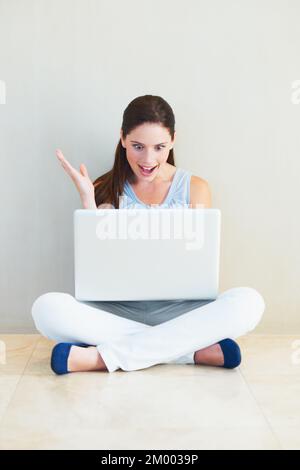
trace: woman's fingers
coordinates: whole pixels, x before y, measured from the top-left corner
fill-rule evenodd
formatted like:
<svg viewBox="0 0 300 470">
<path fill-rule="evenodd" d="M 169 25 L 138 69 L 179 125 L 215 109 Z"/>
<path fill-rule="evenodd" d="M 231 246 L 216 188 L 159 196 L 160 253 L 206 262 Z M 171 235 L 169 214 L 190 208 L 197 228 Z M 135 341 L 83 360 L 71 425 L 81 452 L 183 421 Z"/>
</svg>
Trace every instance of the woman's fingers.
<svg viewBox="0 0 300 470">
<path fill-rule="evenodd" d="M 64 156 L 61 150 L 60 149 L 56 149 L 56 154 L 58 158 L 61 162 L 65 160 Z"/>
<path fill-rule="evenodd" d="M 71 168 L 73 167 L 70 164 L 65 158 L 62 152 L 58 149 L 57 151 L 56 149 L 56 154 L 61 163 L 65 165 L 66 167 Z"/>
<path fill-rule="evenodd" d="M 60 149 L 56 149 L 56 154 L 61 163 L 63 167 L 73 179 L 79 176 L 79 172 L 74 168 L 72 166 L 65 158 L 63 154 Z"/>
<path fill-rule="evenodd" d="M 88 178 L 89 178 L 88 172 L 86 166 L 82 163 L 80 166 L 80 171 L 82 175 Z"/>
<path fill-rule="evenodd" d="M 91 197 L 93 193 L 94 189 L 93 183 L 90 180 L 86 166 L 82 163 L 80 166 L 80 171 L 78 171 L 74 168 L 72 166 L 65 158 L 63 154 L 60 149 L 56 149 L 56 154 L 63 167 L 70 176 L 75 184 L 82 198 Z"/>
</svg>

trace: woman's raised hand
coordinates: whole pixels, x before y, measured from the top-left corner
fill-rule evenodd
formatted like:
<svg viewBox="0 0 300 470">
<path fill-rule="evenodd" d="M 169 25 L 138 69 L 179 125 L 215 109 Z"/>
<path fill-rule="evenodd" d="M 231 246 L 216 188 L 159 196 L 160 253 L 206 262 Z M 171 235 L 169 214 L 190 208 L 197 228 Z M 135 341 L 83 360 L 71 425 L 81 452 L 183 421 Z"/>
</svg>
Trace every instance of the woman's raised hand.
<svg viewBox="0 0 300 470">
<path fill-rule="evenodd" d="M 67 173 L 73 181 L 80 195 L 82 203 L 85 208 L 96 208 L 94 192 L 94 185 L 89 177 L 88 172 L 86 166 L 82 163 L 80 166 L 80 171 L 76 170 L 65 158 L 61 150 L 56 148 L 56 155 L 62 166 Z"/>
</svg>

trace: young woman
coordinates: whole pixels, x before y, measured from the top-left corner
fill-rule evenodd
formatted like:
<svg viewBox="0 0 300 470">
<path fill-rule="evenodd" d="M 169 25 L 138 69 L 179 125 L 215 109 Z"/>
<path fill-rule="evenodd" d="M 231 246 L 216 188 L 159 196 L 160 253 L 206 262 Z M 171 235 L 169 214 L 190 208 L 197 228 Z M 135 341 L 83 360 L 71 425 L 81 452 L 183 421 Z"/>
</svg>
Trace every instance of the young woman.
<svg viewBox="0 0 300 470">
<path fill-rule="evenodd" d="M 69 293 L 51 292 L 38 296 L 32 307 L 32 314 L 36 327 L 41 334 L 57 342 L 52 351 L 51 366 L 55 373 L 60 374 L 71 372 L 96 370 L 113 372 L 118 369 L 129 371 L 145 368 L 160 363 L 203 364 L 234 369 L 241 363 L 241 351 L 234 339 L 254 329 L 262 317 L 265 307 L 264 299 L 258 291 L 251 287 L 234 287 L 220 294 L 216 300 L 200 300 L 97 302 L 78 301 Z M 146 95 L 135 98 L 124 111 L 119 143 L 116 149 L 114 163 L 112 169 L 92 182 L 85 165 L 81 163 L 79 171 L 72 167 L 58 148 L 56 154 L 62 166 L 73 181 L 80 195 L 83 208 L 94 209 L 101 207 L 126 208 L 177 207 L 211 207 L 211 192 L 207 181 L 185 169 L 176 167 L 174 162 L 175 120 L 172 107 L 160 96 Z"/>
</svg>

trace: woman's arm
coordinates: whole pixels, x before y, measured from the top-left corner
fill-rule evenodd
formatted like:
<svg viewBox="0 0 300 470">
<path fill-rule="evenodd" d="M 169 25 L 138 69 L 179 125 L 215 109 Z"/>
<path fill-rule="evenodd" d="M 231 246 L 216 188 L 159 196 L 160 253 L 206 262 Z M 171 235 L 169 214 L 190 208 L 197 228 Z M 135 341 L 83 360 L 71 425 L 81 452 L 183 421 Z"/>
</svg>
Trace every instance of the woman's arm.
<svg viewBox="0 0 300 470">
<path fill-rule="evenodd" d="M 211 192 L 207 181 L 197 176 L 192 175 L 191 179 L 190 188 L 190 207 L 193 208 L 201 207 L 206 208 L 211 208 L 212 203 Z"/>
<path fill-rule="evenodd" d="M 96 198 L 92 197 L 88 199 L 82 199 L 82 205 L 83 209 L 97 209 L 96 202 L 95 204 L 95 199 Z"/>
</svg>

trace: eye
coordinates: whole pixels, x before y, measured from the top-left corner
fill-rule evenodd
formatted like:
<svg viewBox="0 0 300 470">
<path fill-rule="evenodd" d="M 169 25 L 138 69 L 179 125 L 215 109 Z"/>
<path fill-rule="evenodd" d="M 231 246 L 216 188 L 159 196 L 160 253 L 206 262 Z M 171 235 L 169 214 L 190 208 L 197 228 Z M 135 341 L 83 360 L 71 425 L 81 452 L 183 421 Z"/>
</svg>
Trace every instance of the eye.
<svg viewBox="0 0 300 470">
<path fill-rule="evenodd" d="M 137 147 L 141 147 L 141 145 L 137 144 L 133 144 L 133 146 L 136 150 Z M 165 145 L 161 145 L 157 147 L 161 147 L 158 149 L 161 150 L 161 148 L 165 148 Z"/>
</svg>

